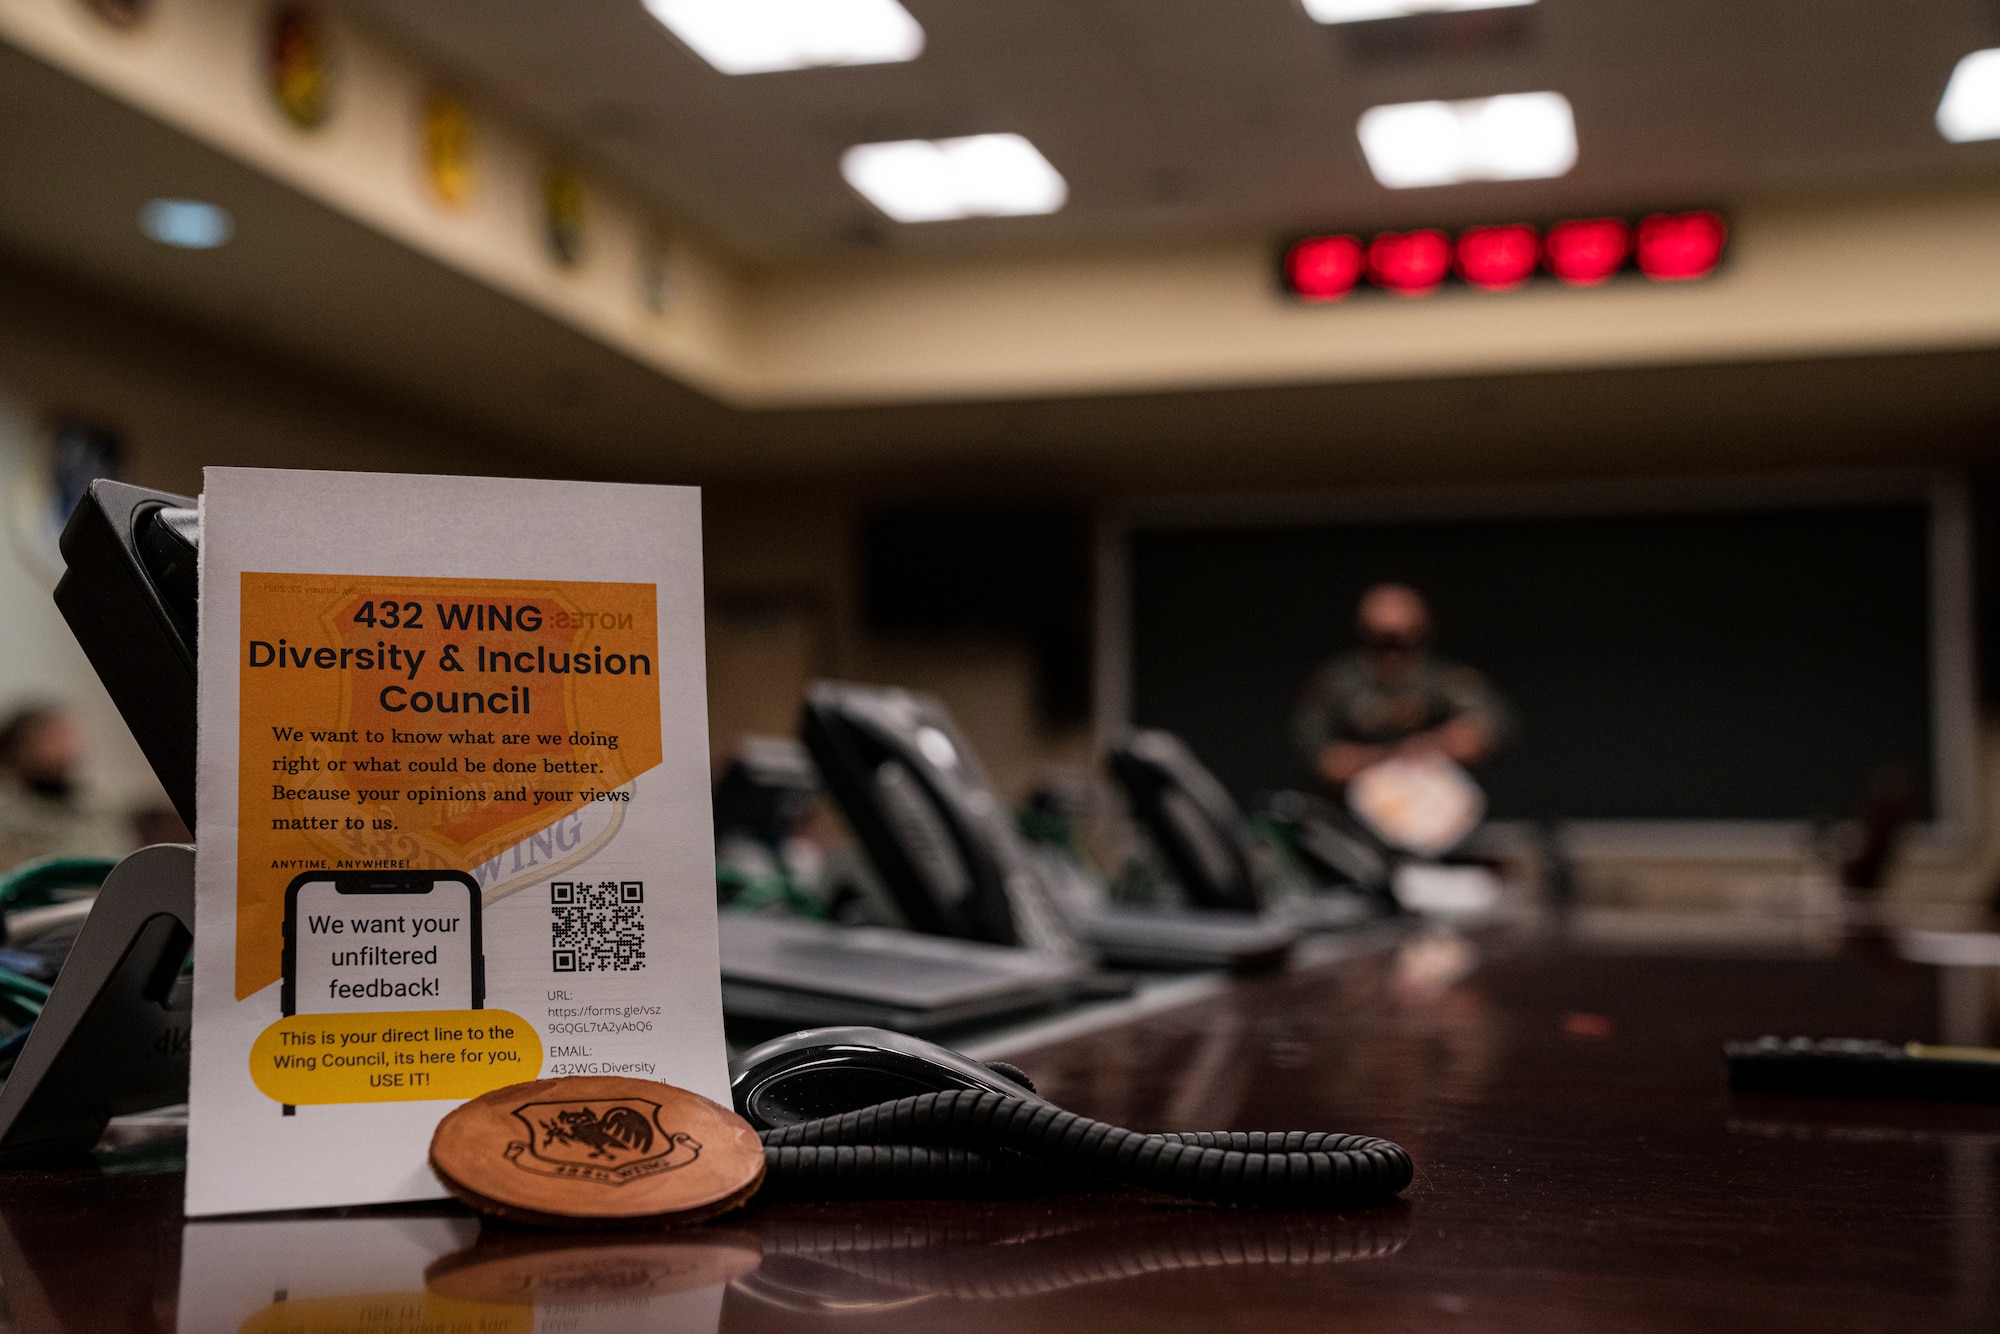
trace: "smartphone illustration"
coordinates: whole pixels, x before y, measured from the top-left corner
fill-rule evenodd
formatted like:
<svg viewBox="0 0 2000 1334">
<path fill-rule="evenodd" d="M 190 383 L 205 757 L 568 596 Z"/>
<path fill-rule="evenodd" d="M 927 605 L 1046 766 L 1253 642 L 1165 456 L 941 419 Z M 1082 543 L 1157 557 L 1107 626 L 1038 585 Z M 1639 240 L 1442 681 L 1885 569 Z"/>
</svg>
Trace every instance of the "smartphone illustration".
<svg viewBox="0 0 2000 1334">
<path fill-rule="evenodd" d="M 481 930 L 481 895 L 475 880 L 463 871 L 310 872 L 299 875 L 287 886 L 283 929 L 282 1014 L 483 1008 L 485 986 Z"/>
</svg>

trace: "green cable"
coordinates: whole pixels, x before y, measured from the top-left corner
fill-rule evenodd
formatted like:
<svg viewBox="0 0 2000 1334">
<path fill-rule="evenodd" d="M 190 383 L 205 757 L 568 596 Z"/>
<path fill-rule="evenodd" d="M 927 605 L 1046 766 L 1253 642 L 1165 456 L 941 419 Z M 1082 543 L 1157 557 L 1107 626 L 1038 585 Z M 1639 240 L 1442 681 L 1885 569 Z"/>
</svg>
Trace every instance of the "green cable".
<svg viewBox="0 0 2000 1334">
<path fill-rule="evenodd" d="M 10 990 L 0 990 L 0 1010 L 4 1010 L 7 1018 L 17 1026 L 25 1026 L 38 1018 L 44 1008 L 43 999 L 27 994 L 17 994 Z M 35 985 L 31 980 L 10 974 L 10 980 Z"/>
<path fill-rule="evenodd" d="M 0 876 L 0 912 L 24 910 L 52 905 L 61 889 L 98 889 L 118 863 L 118 858 L 98 856 L 47 856 L 22 862 Z M 34 1023 L 51 993 L 50 985 L 0 967 L 0 1015 L 19 1028 Z"/>
<path fill-rule="evenodd" d="M 0 911 L 11 911 L 48 905 L 54 902 L 56 891 L 66 889 L 94 889 L 100 886 L 120 859 L 100 856 L 47 856 L 22 862 L 0 876 Z"/>
<path fill-rule="evenodd" d="M 1260 841 L 1275 851 L 1289 871 L 1299 874 L 1305 873 L 1306 868 L 1293 831 L 1286 823 L 1268 814 L 1259 813 L 1250 820 L 1251 829 Z"/>
<path fill-rule="evenodd" d="M 13 992 L 25 1002 L 32 1004 L 37 1012 L 51 993 L 52 986 L 0 967 L 0 991 Z"/>
<path fill-rule="evenodd" d="M 1070 822 L 1058 815 L 1032 807 L 1021 807 L 1016 812 L 1016 822 L 1019 832 L 1032 842 L 1048 845 L 1075 855 L 1080 855 Z"/>
<path fill-rule="evenodd" d="M 718 885 L 732 887 L 736 891 L 725 906 L 732 911 L 747 913 L 757 911 L 775 902 L 782 902 L 793 914 L 812 920 L 822 920 L 825 916 L 825 907 L 798 886 L 782 871 L 769 876 L 753 877 L 738 869 L 718 862 L 716 872 Z"/>
</svg>

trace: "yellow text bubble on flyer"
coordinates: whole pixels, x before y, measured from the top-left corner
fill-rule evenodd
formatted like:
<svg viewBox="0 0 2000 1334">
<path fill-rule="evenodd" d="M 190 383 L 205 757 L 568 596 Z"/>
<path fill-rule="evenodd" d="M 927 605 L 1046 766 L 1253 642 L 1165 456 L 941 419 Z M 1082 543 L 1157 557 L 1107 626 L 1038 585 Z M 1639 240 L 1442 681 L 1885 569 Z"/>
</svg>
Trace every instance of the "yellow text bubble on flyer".
<svg viewBox="0 0 2000 1334">
<path fill-rule="evenodd" d="M 508 1011 L 484 1009 L 293 1015 L 269 1025 L 251 1045 L 249 1071 L 257 1087 L 274 1101 L 294 1105 L 348 1104 L 473 1098 L 509 1084 L 535 1079 L 541 1074 L 544 1053 L 539 1036 L 526 1021 Z"/>
<path fill-rule="evenodd" d="M 280 979 L 285 887 L 300 871 L 473 870 L 533 837 L 579 842 L 589 817 L 631 801 L 633 780 L 662 762 L 656 585 L 635 583 L 423 578 L 244 572 L 240 577 L 236 996 L 243 999 Z"/>
</svg>

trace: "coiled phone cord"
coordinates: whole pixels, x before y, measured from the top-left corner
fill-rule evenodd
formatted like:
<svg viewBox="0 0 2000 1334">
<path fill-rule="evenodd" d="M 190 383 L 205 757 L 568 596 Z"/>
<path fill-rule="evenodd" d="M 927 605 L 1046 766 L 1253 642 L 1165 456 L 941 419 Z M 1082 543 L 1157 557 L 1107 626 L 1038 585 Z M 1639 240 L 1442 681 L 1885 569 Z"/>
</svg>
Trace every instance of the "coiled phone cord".
<svg viewBox="0 0 2000 1334">
<path fill-rule="evenodd" d="M 1099 1122 L 1045 1103 L 988 1091 L 954 1090 L 909 1097 L 834 1116 L 764 1131 L 767 1192 L 799 1198 L 972 1194 L 1043 1187 L 1081 1175 L 1203 1202 L 1267 1207 L 1337 1209 L 1385 1201 L 1409 1185 L 1415 1168 L 1404 1148 L 1380 1138 L 1322 1132 L 1220 1132 L 1145 1134 Z"/>
</svg>

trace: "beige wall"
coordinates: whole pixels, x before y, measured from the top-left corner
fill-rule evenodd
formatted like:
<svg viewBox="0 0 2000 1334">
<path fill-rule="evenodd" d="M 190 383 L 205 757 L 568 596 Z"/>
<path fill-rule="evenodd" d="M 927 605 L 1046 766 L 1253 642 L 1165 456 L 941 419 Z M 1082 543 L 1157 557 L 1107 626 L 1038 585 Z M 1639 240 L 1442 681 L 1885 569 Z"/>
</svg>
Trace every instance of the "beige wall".
<svg viewBox="0 0 2000 1334">
<path fill-rule="evenodd" d="M 129 452 L 128 481 L 191 493 L 199 490 L 202 466 L 231 464 L 447 472 L 532 471 L 527 458 L 508 443 L 434 419 L 226 336 L 167 317 L 0 256 L 0 381 L 36 417 L 69 410 L 116 424 L 124 433 Z"/>
<path fill-rule="evenodd" d="M 83 780 L 87 801 L 117 810 L 164 805 L 164 796 L 54 606 L 51 596 L 59 568 L 40 541 L 44 508 L 38 484 L 42 425 L 37 410 L 0 380 L 0 505 L 5 505 L 6 540 L 0 544 L 0 619 L 9 628 L 0 638 L 0 719 L 23 707 L 62 704 L 79 714 L 89 738 Z"/>
<path fill-rule="evenodd" d="M 1261 230 L 1182 243 L 860 258 L 851 254 L 756 271 L 692 235 L 603 173 L 589 174 L 593 240 L 580 264 L 553 261 L 536 220 L 543 168 L 564 155 L 563 126 L 526 127 L 492 106 L 475 107 L 477 192 L 463 208 L 440 208 L 419 171 L 422 98 L 450 72 L 427 69 L 329 7 L 341 110 L 312 132 L 287 124 L 263 88 L 262 0 L 155 0 L 150 18 L 130 31 L 112 31 L 77 0 L 0 0 L 0 39 L 68 82 L 44 91 L 42 139 L 67 147 L 30 164 L 45 185 L 35 217 L 0 220 L 81 264 L 89 247 L 76 230 L 36 231 L 89 177 L 89 142 L 61 137 L 83 119 L 59 114 L 85 87 L 168 128 L 190 152 L 231 163 L 579 333 L 631 363 L 740 407 L 910 403 L 1385 380 L 1716 360 L 1753 361 L 1986 347 L 2000 340 L 2000 249 L 1991 244 L 2000 191 L 1990 184 L 1806 198 L 1744 192 L 1731 204 L 1732 252 L 1713 280 L 1689 284 L 1613 283 L 1589 293 L 1542 285 L 1504 296 L 1460 291 L 1421 301 L 1362 300 L 1311 308 L 1281 297 L 1274 277 L 1276 237 Z M 665 235 L 678 295 L 657 314 L 640 298 L 642 256 Z M 356 304 L 394 306 L 387 262 L 379 259 Z"/>
<path fill-rule="evenodd" d="M 200 490 L 202 467 L 221 464 L 507 475 L 574 475 L 560 456 L 533 453 L 179 321 L 0 257 L 0 485 L 10 492 L 18 470 L 37 465 L 50 418 L 67 412 L 116 425 L 128 445 L 127 480 L 191 494 Z M 719 759 L 744 731 L 793 731 L 803 684 L 819 675 L 906 685 L 939 693 L 959 716 L 1005 792 L 1019 792 L 1049 764 L 1083 756 L 1085 733 L 1045 734 L 1032 717 L 1032 667 L 1024 646 L 1001 640 L 872 639 L 861 632 L 854 609 L 854 525 L 869 492 L 833 488 L 811 492 L 709 491 L 706 508 L 712 749 Z M 156 800 L 157 786 L 48 598 L 52 586 L 8 551 L 0 552 L 0 616 L 19 629 L 0 643 L 0 712 L 15 700 L 53 698 L 74 702 L 87 713 L 98 742 L 90 781 L 108 802 Z"/>
<path fill-rule="evenodd" d="M 707 484 L 712 739 L 720 755 L 743 730 L 791 730 L 801 683 L 821 673 L 932 690 L 952 706 L 1007 796 L 1018 796 L 1053 765 L 1087 762 L 1084 733 L 1047 732 L 1034 721 L 1030 662 L 1022 644 L 978 638 L 875 638 L 860 629 L 855 526 L 870 503 L 1027 495 L 1092 505 L 1137 493 L 1500 478 L 1987 462 L 2000 439 L 2000 357 L 1986 348 L 1870 357 L 1345 381 L 1297 365 L 1299 384 L 1187 392 L 1205 376 L 1185 363 L 1151 394 L 746 414 L 704 405 L 713 433 L 676 455 L 637 451 L 638 425 L 604 433 L 589 452 L 537 421 L 507 435 L 489 414 L 453 414 L 449 396 L 416 402 L 273 352 L 245 330 L 206 328 L 0 255 L 0 469 L 19 470 L 50 413 L 72 410 L 119 424 L 132 446 L 131 480 L 196 491 L 204 463 L 601 477 L 619 455 L 618 477 Z M 85 674 L 37 583 L 0 577 L 0 609 L 31 632 L 0 657 L 0 697 L 73 691 L 107 734 L 93 771 L 105 794 L 144 795 L 151 782 Z M 1602 867 L 1604 892 L 1636 902 L 1752 900 L 1789 866 L 1670 868 L 1632 864 Z M 911 334 L 931 330 L 936 357 L 1018 373 L 1063 344 L 1042 344 L 1025 315 L 1001 327 L 1013 351 L 983 349 L 940 325 L 887 316 L 866 345 L 924 375 Z M 1986 853 L 1912 868 L 1897 892 L 1925 898 L 1969 898 L 1991 878 Z M 881 301 L 936 319 L 967 270 L 907 274 L 878 291 Z M 1976 273 L 1954 297 L 1926 305 L 1960 343 L 1977 344 L 1992 285 Z M 799 309 L 835 345 L 866 310 L 841 276 Z M 1925 342 L 1909 302 L 1884 298 L 1863 312 L 1908 347 Z M 1122 277 L 1037 259 L 1028 295 L 1074 268 L 1077 301 Z M 1417 311 L 1377 310 L 1347 332 L 1406 317 L 1415 335 L 1453 317 L 1443 302 Z M 979 278 L 987 299 L 1012 309 L 1008 271 Z M 1954 214 L 1967 241 L 1991 209 L 1977 199 Z M 1739 286 L 1689 296 L 1688 308 L 1741 298 Z M 1342 320 L 1354 312 L 1285 312 L 1281 320 Z M 814 363 L 809 341 L 785 345 L 784 356 Z M 987 390 L 1010 393 L 1031 381 L 985 380 Z M 1812 235 L 1812 217 L 1799 213 L 1787 226 Z M 1119 358 L 1143 349 L 1119 344 L 1097 354 Z M 1203 334 L 1228 353 L 1224 327 Z"/>
<path fill-rule="evenodd" d="M 742 731 L 795 732 L 801 688 L 815 676 L 897 685 L 936 693 L 951 709 L 1003 794 L 1018 798 L 1055 765 L 1088 763 L 1090 742 L 1086 726 L 1051 729 L 1038 720 L 1034 699 L 1034 666 L 1027 643 L 1004 636 L 974 634 L 870 636 L 861 625 L 858 559 L 859 527 L 866 509 L 886 493 L 879 489 L 831 486 L 811 491 L 710 491 L 705 506 L 712 757 L 720 765 Z"/>
<path fill-rule="evenodd" d="M 127 480 L 191 494 L 200 490 L 203 465 L 228 464 L 455 472 L 506 470 L 512 456 L 488 442 L 433 424 L 339 384 L 27 268 L 0 262 L 0 499 L 11 506 L 23 494 L 27 473 L 44 474 L 48 426 L 64 413 L 110 424 L 121 430 L 128 450 Z M 85 777 L 91 799 L 113 807 L 165 804 L 158 785 L 51 601 L 54 572 L 24 557 L 16 540 L 0 550 L 0 681 L 0 713 L 28 701 L 72 704 L 85 718 L 93 743 Z"/>
<path fill-rule="evenodd" d="M 1358 385 L 1348 395 L 1242 391 L 1207 425 L 1166 398 L 1134 407 L 1117 430 L 1133 466 L 1063 467 L 1065 453 L 1085 452 L 1062 424 L 1017 440 L 1006 434 L 1013 408 L 968 406 L 883 427 L 917 442 L 936 429 L 928 467 L 840 466 L 846 443 L 838 434 L 811 483 L 756 487 L 724 477 L 705 492 L 713 745 L 719 757 L 742 731 L 790 731 L 802 683 L 818 675 L 900 684 L 939 693 L 960 719 L 1004 794 L 1017 798 L 1053 765 L 1089 762 L 1083 730 L 1048 732 L 1034 718 L 1031 663 L 1024 644 L 976 636 L 887 638 L 865 634 L 858 615 L 857 525 L 871 505 L 1006 495 L 1095 504 L 1133 491 L 1270 485 L 1340 486 L 1377 476 L 1396 427 L 1378 405 L 1358 422 L 1349 407 L 1375 404 L 1378 389 Z M 127 435 L 132 480 L 192 492 L 203 465 L 212 463 L 588 477 L 594 468 L 554 447 L 507 440 L 59 277 L 0 257 L 0 484 L 31 460 L 49 415 L 67 410 L 116 423 Z M 1672 469 L 1978 461 L 1993 454 L 1992 359 L 1968 356 L 1794 368 L 1711 370 L 1513 378 L 1444 387 L 1407 442 L 1449 430 L 1464 441 L 1409 481 L 1558 469 L 1571 476 Z M 25 630 L 0 651 L 0 702 L 29 695 L 71 698 L 87 710 L 104 741 L 92 779 L 107 800 L 144 800 L 153 784 L 47 601 L 47 587 L 18 569 L 0 570 L 0 613 Z M 1601 861 L 1585 867 L 1586 881 L 1609 901 L 1729 907 L 1782 900 L 1803 872 L 1797 860 L 1732 865 Z M 1970 902 L 2000 873 L 2000 812 L 1989 812 L 1982 845 L 1948 861 L 1908 865 L 1892 891 L 1902 898 Z M 983 428 L 989 444 L 976 471 L 949 465 L 950 445 Z M 1277 474 L 1246 466 L 1241 441 L 1252 436 L 1285 462 Z M 1171 470 L 1141 463 L 1149 437 L 1176 440 Z M 797 414 L 783 428 L 801 442 L 826 441 L 819 418 Z M 634 474 L 656 481 L 702 481 L 658 466 Z M 1564 443 L 1555 455 L 1526 452 L 1552 438 Z"/>
<path fill-rule="evenodd" d="M 1458 291 L 1419 301 L 1358 299 L 1327 308 L 1291 302 L 1278 295 L 1271 238 L 1253 235 L 1203 246 L 1145 247 L 1038 257 L 1001 256 L 947 261 L 876 260 L 766 274 L 746 285 L 745 353 L 762 402 L 866 402 L 1391 379 L 1562 368 L 1833 355 L 1988 345 L 2000 331 L 2000 254 L 1990 245 L 2000 193 L 1991 189 L 1744 203 L 1734 210 L 1731 257 L 1712 279 L 1692 284 L 1618 283 L 1591 293 L 1537 286 L 1504 296 Z"/>
<path fill-rule="evenodd" d="M 1584 902 L 1596 906 L 1637 911 L 1701 912 L 1728 917 L 1827 918 L 1839 900 L 1835 870 L 1803 839 L 1793 855 L 1772 857 L 1578 857 L 1577 870 Z M 1972 840 L 1960 847 L 1899 856 L 1880 897 L 1901 920 L 1941 926 L 1963 925 L 1991 905 L 2000 907 L 2000 715 L 1988 715 L 1981 728 L 1977 826 Z"/>
<path fill-rule="evenodd" d="M 422 107 L 429 93 L 453 89 L 449 72 L 425 69 L 353 23 L 337 5 L 321 10 L 339 80 L 337 112 L 309 133 L 285 120 L 262 85 L 269 7 L 260 0 L 159 0 L 132 30 L 114 30 L 76 0 L 0 0 L 0 38 L 237 161 L 529 306 L 558 318 L 639 361 L 695 383 L 726 380 L 731 324 L 726 270 L 704 247 L 600 175 L 586 180 L 587 243 L 579 262 L 565 268 L 550 261 L 542 234 L 540 202 L 543 176 L 552 165 L 576 166 L 560 139 L 524 128 L 490 106 L 473 105 L 471 196 L 457 207 L 443 205 L 429 189 L 424 175 Z M 672 310 L 655 315 L 642 300 L 642 270 L 653 247 L 663 250 L 676 286 Z"/>
</svg>

